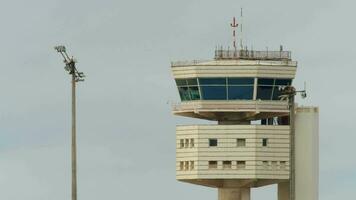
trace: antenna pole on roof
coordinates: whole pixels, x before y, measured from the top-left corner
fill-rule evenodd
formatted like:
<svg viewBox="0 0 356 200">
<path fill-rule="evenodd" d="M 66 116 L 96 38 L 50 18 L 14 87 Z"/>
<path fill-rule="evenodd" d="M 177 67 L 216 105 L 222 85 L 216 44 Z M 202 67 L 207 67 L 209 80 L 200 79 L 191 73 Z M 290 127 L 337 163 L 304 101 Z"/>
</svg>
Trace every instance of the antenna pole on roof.
<svg viewBox="0 0 356 200">
<path fill-rule="evenodd" d="M 231 28 L 232 26 L 233 41 L 233 47 L 235 51 L 237 50 L 236 43 L 236 39 L 237 37 L 236 32 L 236 28 L 237 28 L 239 24 L 238 25 L 235 17 L 233 17 L 233 19 L 232 23 L 230 23 Z"/>
</svg>

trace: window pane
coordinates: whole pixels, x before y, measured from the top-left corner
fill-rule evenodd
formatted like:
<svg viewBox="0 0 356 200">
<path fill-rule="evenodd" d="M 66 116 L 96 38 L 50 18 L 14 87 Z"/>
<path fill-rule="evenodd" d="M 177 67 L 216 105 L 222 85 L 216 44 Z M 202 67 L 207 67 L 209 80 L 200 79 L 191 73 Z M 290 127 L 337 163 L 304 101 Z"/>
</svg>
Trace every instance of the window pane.
<svg viewBox="0 0 356 200">
<path fill-rule="evenodd" d="M 273 87 L 271 86 L 258 86 L 257 91 L 257 99 L 266 100 L 271 100 L 272 90 Z"/>
<path fill-rule="evenodd" d="M 182 101 L 185 101 L 190 100 L 189 92 L 188 91 L 188 87 L 178 87 L 179 93 Z"/>
<path fill-rule="evenodd" d="M 188 86 L 189 85 L 198 85 L 197 80 L 197 78 L 193 78 L 195 79 L 187 79 Z"/>
<path fill-rule="evenodd" d="M 259 78 L 258 81 L 258 85 L 273 85 L 274 83 L 274 79 Z"/>
<path fill-rule="evenodd" d="M 199 88 L 197 87 L 189 87 L 189 91 L 191 99 L 192 100 L 200 100 Z"/>
<path fill-rule="evenodd" d="M 226 85 L 226 78 L 199 78 L 199 84 L 202 85 Z"/>
<path fill-rule="evenodd" d="M 179 86 L 183 86 L 188 85 L 186 83 L 186 79 L 177 79 L 175 80 L 178 87 Z"/>
<path fill-rule="evenodd" d="M 254 78 L 228 78 L 228 84 L 231 85 L 253 85 L 254 83 Z"/>
<path fill-rule="evenodd" d="M 227 99 L 226 88 L 225 86 L 200 86 L 202 94 L 202 99 L 209 100 L 225 100 Z"/>
<path fill-rule="evenodd" d="M 228 99 L 231 100 L 240 99 L 251 100 L 253 97 L 253 90 L 254 90 L 253 86 L 229 86 L 228 89 Z"/>
<path fill-rule="evenodd" d="M 246 145 L 246 139 L 237 139 L 237 147 L 245 147 Z"/>
<path fill-rule="evenodd" d="M 217 169 L 218 165 L 217 161 L 209 161 L 208 164 L 208 168 L 211 169 Z"/>
<path fill-rule="evenodd" d="M 290 79 L 276 79 L 275 85 L 291 85 L 292 80 Z"/>
<path fill-rule="evenodd" d="M 218 143 L 217 139 L 209 139 L 209 146 L 211 147 L 215 147 L 219 144 Z"/>
<path fill-rule="evenodd" d="M 280 95 L 281 97 L 282 93 L 279 89 L 279 86 L 275 86 L 273 92 L 273 98 L 271 99 L 276 100 L 280 100 Z"/>
</svg>

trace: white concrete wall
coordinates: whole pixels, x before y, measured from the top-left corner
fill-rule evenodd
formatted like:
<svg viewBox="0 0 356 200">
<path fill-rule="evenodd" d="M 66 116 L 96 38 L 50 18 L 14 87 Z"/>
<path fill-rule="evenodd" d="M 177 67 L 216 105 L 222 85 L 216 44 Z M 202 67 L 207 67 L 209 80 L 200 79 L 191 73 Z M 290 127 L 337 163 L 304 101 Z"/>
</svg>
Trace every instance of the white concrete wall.
<svg viewBox="0 0 356 200">
<path fill-rule="evenodd" d="M 191 126 L 177 126 L 177 152 L 176 156 L 177 176 L 177 180 L 188 179 L 285 179 L 289 179 L 289 126 L 273 126 L 251 125 L 195 125 Z M 193 161 L 195 162 L 194 170 L 180 170 L 180 162 Z M 189 139 L 194 138 L 194 147 L 185 147 L 181 148 L 180 143 L 181 140 Z M 218 147 L 209 147 L 209 138 L 214 138 L 218 139 Z M 237 147 L 237 138 L 246 139 L 246 147 Z M 209 169 L 208 164 L 209 161 L 218 161 L 218 165 L 217 169 Z M 232 165 L 231 169 L 223 169 L 223 161 L 232 161 Z M 237 161 L 245 161 L 247 166 L 243 169 L 237 169 Z M 268 147 L 262 147 L 262 138 L 268 138 Z M 268 161 L 268 165 L 265 167 L 262 161 Z M 285 167 L 281 167 L 281 162 L 285 162 Z M 277 165 L 273 166 L 274 162 Z"/>
<path fill-rule="evenodd" d="M 318 108 L 314 107 L 299 107 L 296 112 L 296 116 L 295 129 L 296 129 L 295 136 L 296 170 L 295 168 L 296 181 L 295 190 L 296 200 L 318 200 L 318 194 L 319 162 L 319 117 Z"/>
<path fill-rule="evenodd" d="M 217 60 L 211 61 L 192 65 L 177 67 L 172 67 L 173 75 L 175 79 L 180 78 L 210 77 L 262 77 L 285 78 L 289 78 L 293 79 L 295 76 L 297 63 L 293 61 L 285 62 L 287 61 L 267 61 L 245 60 Z"/>
</svg>

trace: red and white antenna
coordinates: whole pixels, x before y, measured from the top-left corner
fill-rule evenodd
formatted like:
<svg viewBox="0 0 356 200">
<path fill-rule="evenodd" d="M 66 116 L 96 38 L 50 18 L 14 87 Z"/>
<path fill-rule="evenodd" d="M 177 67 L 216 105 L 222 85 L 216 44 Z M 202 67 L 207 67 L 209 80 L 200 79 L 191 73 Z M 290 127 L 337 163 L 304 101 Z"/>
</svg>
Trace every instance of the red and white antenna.
<svg viewBox="0 0 356 200">
<path fill-rule="evenodd" d="M 237 37 L 236 32 L 236 28 L 237 28 L 239 24 L 238 25 L 235 17 L 233 17 L 233 21 L 234 22 L 230 23 L 231 28 L 232 26 L 233 36 L 233 44 L 234 50 L 238 49 L 236 47 L 236 39 Z"/>
</svg>

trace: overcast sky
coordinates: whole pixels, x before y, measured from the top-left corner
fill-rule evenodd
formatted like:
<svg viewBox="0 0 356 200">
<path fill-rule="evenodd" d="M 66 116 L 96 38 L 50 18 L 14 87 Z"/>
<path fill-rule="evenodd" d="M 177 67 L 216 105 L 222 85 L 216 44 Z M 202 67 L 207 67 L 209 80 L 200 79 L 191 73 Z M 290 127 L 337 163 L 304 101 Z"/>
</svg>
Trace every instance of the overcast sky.
<svg viewBox="0 0 356 200">
<path fill-rule="evenodd" d="M 93 200 L 102 199 L 168 199 L 173 200 L 194 199 L 217 200 L 217 193 L 215 189 L 181 183 L 175 180 L 175 125 L 207 122 L 172 116 L 169 103 L 180 100 L 170 71 L 170 60 L 211 59 L 216 45 L 229 45 L 231 41 L 229 22 L 233 16 L 238 16 L 240 7 L 244 7 L 246 43 L 256 49 L 279 49 L 280 44 L 292 52 L 293 59 L 299 61 L 295 86 L 301 88 L 306 80 L 309 97 L 305 100 L 298 99 L 299 104 L 320 106 L 320 200 L 350 199 L 356 195 L 355 129 L 352 125 L 356 118 L 355 72 L 356 62 L 355 35 L 355 3 L 351 0 L 300 0 L 296 1 L 280 0 L 209 1 L 205 0 L 153 0 L 149 1 L 127 0 L 30 0 L 0 0 L 1 48 L 0 99 L 0 200 L 57 200 L 70 199 L 70 77 L 65 73 L 61 57 L 54 51 L 53 46 L 60 44 L 66 45 L 70 55 L 74 55 L 78 61 L 77 67 L 87 75 L 86 81 L 78 84 L 78 187 L 79 199 Z M 276 200 L 275 185 L 253 191 L 253 199 Z"/>
</svg>

